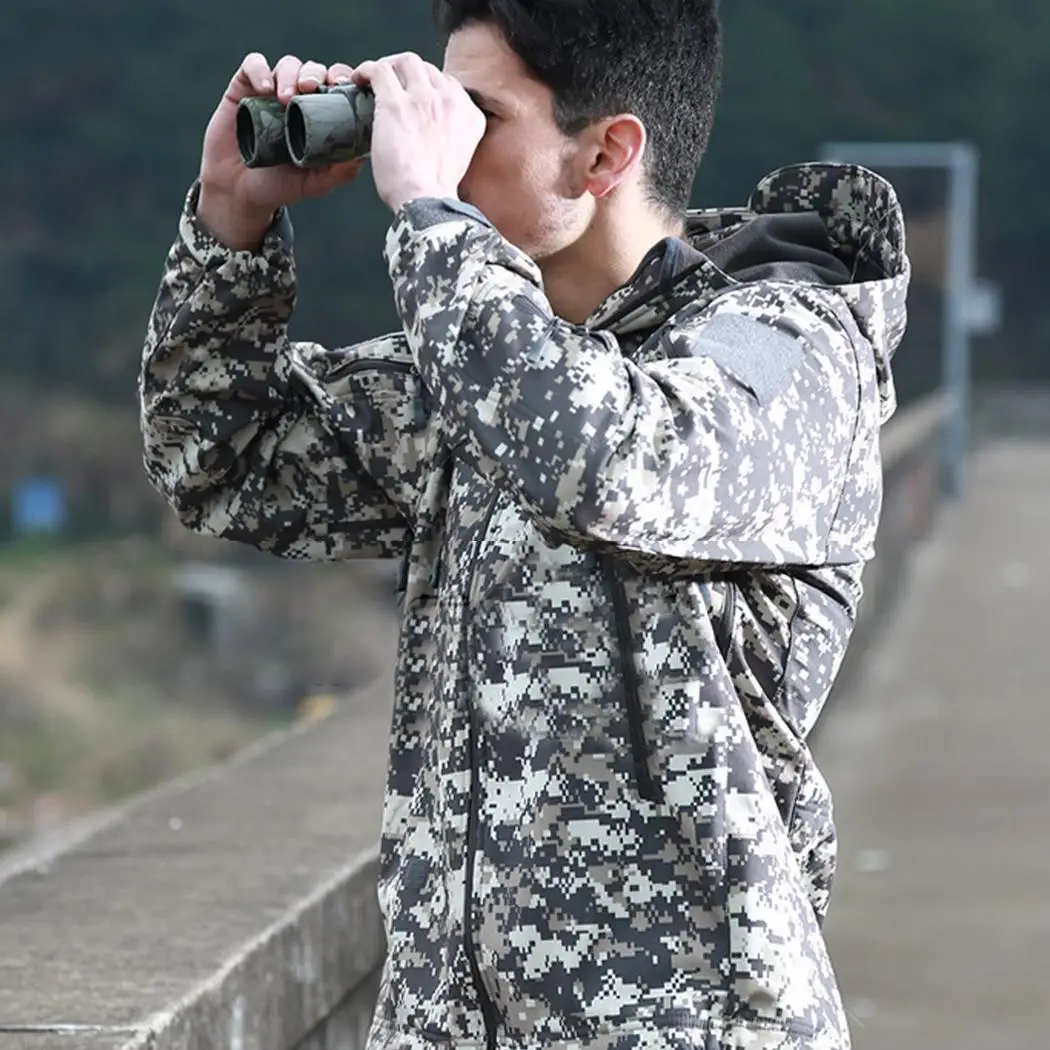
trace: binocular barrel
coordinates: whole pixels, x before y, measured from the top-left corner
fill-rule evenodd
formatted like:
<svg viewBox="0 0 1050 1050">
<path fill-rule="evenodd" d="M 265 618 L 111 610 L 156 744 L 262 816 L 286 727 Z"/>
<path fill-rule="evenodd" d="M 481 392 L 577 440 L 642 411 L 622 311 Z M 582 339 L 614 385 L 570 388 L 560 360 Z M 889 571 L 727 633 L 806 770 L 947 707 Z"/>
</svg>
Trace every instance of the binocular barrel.
<svg viewBox="0 0 1050 1050">
<path fill-rule="evenodd" d="M 374 116 L 374 97 L 370 91 L 351 84 L 343 86 L 322 86 L 314 93 L 294 96 L 286 107 L 273 97 L 250 97 L 240 101 L 236 118 L 237 141 L 244 163 L 251 168 L 266 167 L 292 163 L 301 168 L 319 167 L 343 161 L 363 158 L 369 154 Z"/>
</svg>

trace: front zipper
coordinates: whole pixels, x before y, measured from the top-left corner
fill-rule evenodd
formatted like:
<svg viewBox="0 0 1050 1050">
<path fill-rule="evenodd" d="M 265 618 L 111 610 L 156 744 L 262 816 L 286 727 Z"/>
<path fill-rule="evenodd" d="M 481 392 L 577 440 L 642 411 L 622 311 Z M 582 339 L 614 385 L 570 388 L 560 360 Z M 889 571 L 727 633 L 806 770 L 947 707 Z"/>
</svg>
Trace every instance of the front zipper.
<svg viewBox="0 0 1050 1050">
<path fill-rule="evenodd" d="M 468 800 L 464 912 L 464 948 L 486 1030 L 486 1050 L 496 1050 L 499 1021 L 498 1012 L 485 987 L 473 938 L 475 858 L 478 849 L 480 798 L 478 742 L 479 732 L 477 714 L 470 700 L 469 690 L 463 690 L 467 700 L 470 786 Z M 471 569 L 467 576 L 467 594 L 469 594 L 491 520 L 498 502 L 498 496 L 493 496 L 478 534 L 478 542 Z M 466 654 L 462 662 L 469 663 Z"/>
<path fill-rule="evenodd" d="M 633 762 L 635 783 L 642 798 L 655 803 L 663 802 L 663 793 L 649 769 L 648 752 L 644 729 L 644 716 L 641 703 L 639 679 L 635 662 L 633 640 L 626 589 L 618 573 L 616 564 L 611 557 L 602 557 L 601 562 L 603 574 L 611 597 L 629 737 Z"/>
</svg>

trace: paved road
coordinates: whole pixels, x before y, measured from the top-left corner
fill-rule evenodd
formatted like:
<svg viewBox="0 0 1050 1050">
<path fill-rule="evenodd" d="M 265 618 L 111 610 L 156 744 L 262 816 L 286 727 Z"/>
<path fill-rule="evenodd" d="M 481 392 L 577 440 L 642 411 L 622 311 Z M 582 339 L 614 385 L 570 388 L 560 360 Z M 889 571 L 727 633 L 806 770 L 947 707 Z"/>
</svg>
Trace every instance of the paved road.
<svg viewBox="0 0 1050 1050">
<path fill-rule="evenodd" d="M 999 441 L 980 450 L 972 465 L 966 496 L 943 513 L 935 538 L 918 555 L 908 592 L 862 682 L 829 714 L 815 749 L 836 794 L 841 844 L 839 877 L 826 932 L 851 1019 L 856 1050 L 1031 1050 L 1050 1047 L 1050 499 L 1050 443 Z"/>
</svg>

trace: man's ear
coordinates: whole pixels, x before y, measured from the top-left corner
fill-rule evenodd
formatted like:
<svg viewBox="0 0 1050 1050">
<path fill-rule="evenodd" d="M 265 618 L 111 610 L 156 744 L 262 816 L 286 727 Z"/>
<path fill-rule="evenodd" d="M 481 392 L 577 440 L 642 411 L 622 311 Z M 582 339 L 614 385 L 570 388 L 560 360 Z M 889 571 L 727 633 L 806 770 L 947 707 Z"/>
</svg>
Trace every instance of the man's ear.
<svg viewBox="0 0 1050 1050">
<path fill-rule="evenodd" d="M 584 175 L 586 191 L 596 198 L 606 197 L 618 187 L 628 181 L 640 167 L 647 143 L 646 128 L 635 115 L 623 114 L 597 121 L 589 130 L 588 168 Z"/>
</svg>

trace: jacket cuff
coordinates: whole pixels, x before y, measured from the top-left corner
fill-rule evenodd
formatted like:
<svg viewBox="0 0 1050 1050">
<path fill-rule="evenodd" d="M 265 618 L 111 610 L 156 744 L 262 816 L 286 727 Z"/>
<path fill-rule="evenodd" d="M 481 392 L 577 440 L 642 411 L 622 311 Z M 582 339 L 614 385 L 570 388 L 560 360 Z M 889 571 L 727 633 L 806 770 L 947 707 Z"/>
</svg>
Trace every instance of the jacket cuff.
<svg viewBox="0 0 1050 1050">
<path fill-rule="evenodd" d="M 492 224 L 476 207 L 454 198 L 419 198 L 404 205 L 394 220 L 395 226 L 400 222 L 406 222 L 416 229 L 421 230 L 440 223 L 468 218 L 481 223 L 491 228 Z"/>
<path fill-rule="evenodd" d="M 200 192 L 200 182 L 198 178 L 191 186 L 186 196 L 179 226 L 180 237 L 188 253 L 203 267 L 208 268 L 234 260 L 246 262 L 262 259 L 273 262 L 285 262 L 291 255 L 294 243 L 294 231 L 288 209 L 283 207 L 276 212 L 258 251 L 244 250 L 236 251 L 219 242 L 202 224 L 197 215 L 197 208 Z"/>
</svg>

